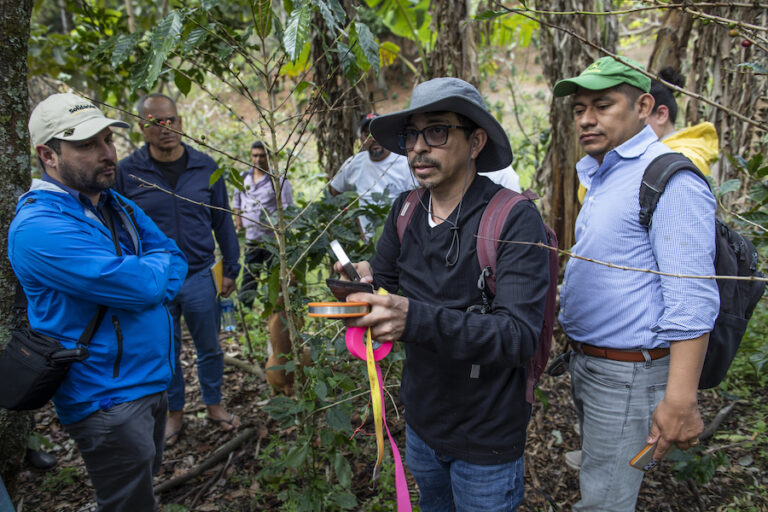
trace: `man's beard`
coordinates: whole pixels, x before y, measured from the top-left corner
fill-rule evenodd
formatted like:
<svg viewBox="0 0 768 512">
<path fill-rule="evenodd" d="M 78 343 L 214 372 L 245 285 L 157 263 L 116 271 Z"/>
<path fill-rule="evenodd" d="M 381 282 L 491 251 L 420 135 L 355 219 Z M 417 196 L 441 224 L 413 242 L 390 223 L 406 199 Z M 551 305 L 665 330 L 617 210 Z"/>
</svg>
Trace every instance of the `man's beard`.
<svg viewBox="0 0 768 512">
<path fill-rule="evenodd" d="M 387 150 L 380 146 L 373 146 L 368 149 L 370 159 L 374 161 L 379 161 L 383 159 Z"/>
<path fill-rule="evenodd" d="M 60 159 L 58 169 L 60 178 L 63 184 L 68 186 L 86 195 L 99 193 L 111 187 L 116 182 L 116 163 L 110 162 L 100 166 L 92 170 L 88 170 L 76 167 Z M 110 176 L 102 174 L 105 171 L 110 169 L 113 171 Z"/>
</svg>

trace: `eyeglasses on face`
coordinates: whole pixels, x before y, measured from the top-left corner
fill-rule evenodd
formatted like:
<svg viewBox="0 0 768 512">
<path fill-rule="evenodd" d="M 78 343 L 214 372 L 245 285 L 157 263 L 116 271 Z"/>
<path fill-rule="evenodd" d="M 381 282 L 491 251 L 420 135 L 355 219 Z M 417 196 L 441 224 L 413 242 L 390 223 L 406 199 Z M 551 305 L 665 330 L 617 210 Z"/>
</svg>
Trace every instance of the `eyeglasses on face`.
<svg viewBox="0 0 768 512">
<path fill-rule="evenodd" d="M 447 143 L 449 133 L 450 129 L 461 129 L 471 131 L 472 129 L 466 126 L 458 125 L 448 125 L 440 124 L 426 127 L 422 130 L 412 129 L 406 129 L 398 133 L 398 144 L 401 149 L 410 150 L 414 148 L 420 135 L 423 136 L 424 140 L 429 147 L 441 146 Z"/>
</svg>

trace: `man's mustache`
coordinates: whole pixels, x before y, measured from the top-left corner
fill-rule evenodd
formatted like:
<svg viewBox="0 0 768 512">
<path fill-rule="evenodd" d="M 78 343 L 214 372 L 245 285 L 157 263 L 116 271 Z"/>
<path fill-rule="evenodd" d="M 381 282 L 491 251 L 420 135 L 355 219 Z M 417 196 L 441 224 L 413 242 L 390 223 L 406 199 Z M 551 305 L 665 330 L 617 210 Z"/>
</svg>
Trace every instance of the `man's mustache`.
<svg viewBox="0 0 768 512">
<path fill-rule="evenodd" d="M 418 164 L 420 164 L 434 167 L 439 170 L 441 169 L 440 163 L 436 160 L 432 159 L 425 155 L 421 154 L 415 156 L 409 161 L 409 165 L 412 169 Z"/>
</svg>

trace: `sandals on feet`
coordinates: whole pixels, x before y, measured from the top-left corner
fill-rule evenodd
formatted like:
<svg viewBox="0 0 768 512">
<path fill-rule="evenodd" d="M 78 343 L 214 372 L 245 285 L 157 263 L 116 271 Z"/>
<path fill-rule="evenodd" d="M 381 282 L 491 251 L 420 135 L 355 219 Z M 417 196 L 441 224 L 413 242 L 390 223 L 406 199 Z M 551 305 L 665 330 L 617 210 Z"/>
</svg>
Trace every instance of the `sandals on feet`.
<svg viewBox="0 0 768 512">
<path fill-rule="evenodd" d="M 206 415 L 207 420 L 212 423 L 219 425 L 220 429 L 226 432 L 231 431 L 236 429 L 239 425 L 235 426 L 235 420 L 238 420 L 237 416 L 232 412 L 229 419 L 216 419 L 208 415 Z M 224 425 L 229 425 L 230 428 L 220 428 Z"/>
<path fill-rule="evenodd" d="M 165 436 L 165 447 L 171 447 L 178 443 L 181 437 L 186 429 L 188 422 L 186 419 L 184 419 L 179 429 Z"/>
</svg>

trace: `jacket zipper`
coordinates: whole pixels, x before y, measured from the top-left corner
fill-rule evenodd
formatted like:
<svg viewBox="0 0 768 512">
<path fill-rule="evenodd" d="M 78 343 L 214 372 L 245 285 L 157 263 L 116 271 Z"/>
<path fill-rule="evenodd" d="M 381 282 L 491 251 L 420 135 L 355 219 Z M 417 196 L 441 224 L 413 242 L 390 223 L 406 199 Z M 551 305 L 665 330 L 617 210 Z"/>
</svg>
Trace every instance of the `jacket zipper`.
<svg viewBox="0 0 768 512">
<path fill-rule="evenodd" d="M 169 345 L 168 356 L 168 361 L 172 376 L 175 371 L 173 361 L 173 345 L 174 341 L 173 322 L 170 312 L 168 310 L 167 306 L 164 306 L 169 327 L 168 332 Z"/>
<path fill-rule="evenodd" d="M 113 368 L 113 378 L 117 378 L 119 375 L 119 369 L 122 356 L 123 348 L 123 337 L 119 321 L 116 315 L 112 315 L 112 322 L 115 330 L 117 342 L 117 354 Z"/>
</svg>

